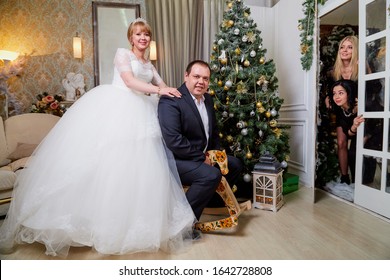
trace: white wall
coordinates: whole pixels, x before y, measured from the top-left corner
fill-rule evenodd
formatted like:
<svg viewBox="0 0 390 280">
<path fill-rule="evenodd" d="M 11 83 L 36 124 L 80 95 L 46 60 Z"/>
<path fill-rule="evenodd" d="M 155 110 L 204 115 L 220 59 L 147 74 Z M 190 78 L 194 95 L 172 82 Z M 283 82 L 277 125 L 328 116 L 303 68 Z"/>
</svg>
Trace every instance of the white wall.
<svg viewBox="0 0 390 280">
<path fill-rule="evenodd" d="M 279 81 L 279 92 L 281 97 L 285 100 L 280 112 L 280 122 L 292 126 L 289 132 L 290 138 L 290 147 L 291 151 L 288 172 L 299 175 L 301 184 L 310 187 L 314 187 L 315 163 L 315 152 L 316 126 L 315 122 L 316 110 L 316 87 L 315 66 L 310 72 L 303 71 L 300 62 L 300 33 L 298 29 L 298 20 L 304 17 L 302 7 L 303 0 L 280 0 L 276 5 L 271 8 L 267 7 L 260 7 L 257 5 L 247 5 L 251 10 L 251 15 L 257 24 L 262 36 L 264 45 L 267 49 L 267 58 L 274 58 L 276 66 L 276 75 Z"/>
</svg>

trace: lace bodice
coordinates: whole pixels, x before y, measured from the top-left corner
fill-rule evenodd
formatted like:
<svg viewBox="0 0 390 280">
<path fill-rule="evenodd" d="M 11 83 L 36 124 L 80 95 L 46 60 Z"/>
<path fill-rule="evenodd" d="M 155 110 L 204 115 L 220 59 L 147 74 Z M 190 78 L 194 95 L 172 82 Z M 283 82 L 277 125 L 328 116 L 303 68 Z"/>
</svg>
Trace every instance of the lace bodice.
<svg viewBox="0 0 390 280">
<path fill-rule="evenodd" d="M 130 50 L 122 48 L 118 48 L 114 60 L 114 70 L 113 85 L 127 87 L 120 76 L 120 73 L 130 71 L 137 78 L 148 83 L 152 83 L 156 85 L 160 84 L 162 80 L 157 71 L 150 61 L 144 63 L 138 60 L 134 53 Z"/>
</svg>

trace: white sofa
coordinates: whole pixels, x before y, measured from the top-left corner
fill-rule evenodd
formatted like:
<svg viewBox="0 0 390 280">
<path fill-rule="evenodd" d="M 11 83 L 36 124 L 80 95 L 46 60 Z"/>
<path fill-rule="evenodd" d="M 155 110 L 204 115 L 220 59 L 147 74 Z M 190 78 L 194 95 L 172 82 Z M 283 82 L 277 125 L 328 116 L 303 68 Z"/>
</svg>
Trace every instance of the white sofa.
<svg viewBox="0 0 390 280">
<path fill-rule="evenodd" d="M 38 144 L 39 144 L 60 118 L 60 117 L 49 114 L 37 113 L 28 113 L 10 117 L 4 121 L 0 120 L 0 216 L 5 215 L 8 210 L 13 188 L 18 174 L 25 165 L 29 157 Z"/>
</svg>

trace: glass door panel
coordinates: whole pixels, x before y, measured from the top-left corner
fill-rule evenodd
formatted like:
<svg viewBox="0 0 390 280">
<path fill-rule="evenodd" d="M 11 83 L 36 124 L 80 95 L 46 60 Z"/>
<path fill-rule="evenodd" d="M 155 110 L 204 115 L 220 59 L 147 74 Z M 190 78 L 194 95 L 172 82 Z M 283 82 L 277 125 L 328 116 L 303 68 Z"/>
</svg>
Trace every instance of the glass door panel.
<svg viewBox="0 0 390 280">
<path fill-rule="evenodd" d="M 378 32 L 382 31 L 386 29 L 386 13 L 383 12 L 386 10 L 386 0 L 374 0 L 376 1 L 371 1 L 371 3 L 367 4 L 366 9 L 366 34 L 367 36 L 372 35 Z"/>
<path fill-rule="evenodd" d="M 385 49 L 389 48 L 390 32 L 390 9 L 390 0 L 360 0 L 359 5 L 359 53 L 359 89 L 358 102 L 359 114 L 363 114 L 365 121 L 362 129 L 358 130 L 356 156 L 357 160 L 354 202 L 359 205 L 386 217 L 390 218 L 390 176 L 388 170 L 390 170 L 390 141 L 389 137 L 390 125 L 390 96 L 389 91 L 390 63 L 389 54 Z"/>
</svg>

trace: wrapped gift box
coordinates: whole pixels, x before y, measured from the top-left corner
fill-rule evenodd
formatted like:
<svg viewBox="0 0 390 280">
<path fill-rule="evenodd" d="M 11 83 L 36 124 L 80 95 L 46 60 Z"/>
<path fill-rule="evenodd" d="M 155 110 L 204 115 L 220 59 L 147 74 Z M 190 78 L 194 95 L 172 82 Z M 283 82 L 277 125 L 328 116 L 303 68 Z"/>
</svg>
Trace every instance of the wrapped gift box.
<svg viewBox="0 0 390 280">
<path fill-rule="evenodd" d="M 297 190 L 298 190 L 299 178 L 299 176 L 289 173 L 284 173 L 283 176 L 283 195 L 293 192 Z"/>
</svg>

